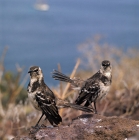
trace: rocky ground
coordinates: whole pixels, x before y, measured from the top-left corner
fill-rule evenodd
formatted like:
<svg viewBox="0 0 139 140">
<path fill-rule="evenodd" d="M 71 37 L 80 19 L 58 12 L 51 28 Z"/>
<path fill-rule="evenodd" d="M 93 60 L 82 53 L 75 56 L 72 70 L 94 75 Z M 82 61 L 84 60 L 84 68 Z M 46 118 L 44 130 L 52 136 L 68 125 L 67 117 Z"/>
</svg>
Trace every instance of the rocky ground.
<svg viewBox="0 0 139 140">
<path fill-rule="evenodd" d="M 14 140 L 33 140 L 31 139 L 40 140 L 139 140 L 138 134 L 139 132 L 139 121 L 131 120 L 126 118 L 114 117 L 107 117 L 95 114 L 84 114 L 73 120 L 70 125 L 65 126 L 61 125 L 58 127 L 49 128 L 43 127 L 37 131 L 34 128 L 30 129 L 31 132 L 35 132 L 32 134 L 30 134 L 22 136 L 18 136 L 13 139 Z"/>
</svg>

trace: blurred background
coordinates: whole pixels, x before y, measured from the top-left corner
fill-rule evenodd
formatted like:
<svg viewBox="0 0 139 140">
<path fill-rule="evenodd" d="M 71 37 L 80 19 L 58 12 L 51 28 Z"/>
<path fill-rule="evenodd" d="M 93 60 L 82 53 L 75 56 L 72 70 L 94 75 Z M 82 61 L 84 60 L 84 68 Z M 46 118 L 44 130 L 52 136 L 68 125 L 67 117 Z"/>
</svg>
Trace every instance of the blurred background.
<svg viewBox="0 0 139 140">
<path fill-rule="evenodd" d="M 27 99 L 26 87 L 29 80 L 27 73 L 30 66 L 37 65 L 41 67 L 43 71 L 47 85 L 51 87 L 57 96 L 70 101 L 73 103 L 78 94 L 74 94 L 70 87 L 65 92 L 64 89 L 67 85 L 54 81 L 51 77 L 51 73 L 53 69 L 60 69 L 66 74 L 70 74 L 76 65 L 77 70 L 75 75 L 85 79 L 94 74 L 100 67 L 101 60 L 109 59 L 113 66 L 113 82 L 109 96 L 107 97 L 110 102 L 99 103 L 99 109 L 102 115 L 110 116 L 114 115 L 128 117 L 136 120 L 139 116 L 137 109 L 139 105 L 138 74 L 139 66 L 139 0 L 118 0 L 114 1 L 106 0 L 31 0 L 0 0 L 0 83 L 0 119 L 2 130 L 0 130 L 0 139 L 8 139 L 14 136 L 27 133 L 26 131 L 30 126 L 35 124 L 38 118 L 36 111 L 31 107 Z M 77 115 L 81 114 L 81 112 L 73 111 L 70 115 L 70 108 L 67 113 L 60 109 L 60 113 L 64 120 L 68 120 L 62 124 L 66 124 Z M 117 107 L 118 103 L 122 104 L 120 108 Z M 31 122 L 33 117 L 34 122 Z M 77 61 L 78 57 L 81 59 Z"/>
<path fill-rule="evenodd" d="M 119 0 L 115 1 L 103 0 L 65 0 L 37 0 L 39 1 L 31 0 L 0 0 L 0 52 L 2 52 L 4 47 L 8 45 L 7 57 L 5 57 L 5 68 L 9 70 L 15 70 L 15 64 L 19 64 L 21 66 L 25 66 L 26 72 L 30 66 L 35 65 L 39 65 L 43 70 L 47 79 L 47 84 L 52 85 L 55 81 L 51 79 L 50 72 L 55 68 L 57 68 L 57 64 L 60 63 L 64 72 L 69 73 L 72 69 L 75 64 L 77 58 L 81 56 L 77 48 L 78 45 L 98 34 L 103 36 L 102 41 L 118 47 L 126 48 L 131 47 L 139 47 L 139 0 Z M 42 6 L 37 6 L 42 3 Z"/>
</svg>

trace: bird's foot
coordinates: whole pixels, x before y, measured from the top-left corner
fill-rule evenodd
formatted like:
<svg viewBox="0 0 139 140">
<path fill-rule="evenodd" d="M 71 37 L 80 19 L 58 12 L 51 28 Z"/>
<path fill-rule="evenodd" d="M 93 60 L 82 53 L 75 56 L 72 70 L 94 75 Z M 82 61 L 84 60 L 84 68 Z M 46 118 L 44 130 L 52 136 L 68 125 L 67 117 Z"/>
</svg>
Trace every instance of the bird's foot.
<svg viewBox="0 0 139 140">
<path fill-rule="evenodd" d="M 41 128 L 43 128 L 41 129 L 48 127 L 43 124 L 39 127 Z"/>
<path fill-rule="evenodd" d="M 31 128 L 29 134 L 35 134 L 41 127 L 38 125 L 34 126 L 31 126 Z"/>
<path fill-rule="evenodd" d="M 34 125 L 36 126 L 31 126 L 32 129 L 36 129 L 40 127 L 39 125 Z"/>
</svg>

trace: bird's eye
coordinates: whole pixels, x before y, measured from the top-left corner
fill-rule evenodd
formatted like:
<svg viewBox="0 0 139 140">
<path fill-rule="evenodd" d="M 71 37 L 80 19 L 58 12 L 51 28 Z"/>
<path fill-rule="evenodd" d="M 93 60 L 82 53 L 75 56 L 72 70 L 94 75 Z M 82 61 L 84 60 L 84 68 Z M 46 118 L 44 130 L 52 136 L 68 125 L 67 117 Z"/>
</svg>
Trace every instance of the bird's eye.
<svg viewBox="0 0 139 140">
<path fill-rule="evenodd" d="M 102 64 L 102 66 L 110 66 L 110 62 L 106 61 L 103 61 Z"/>
<path fill-rule="evenodd" d="M 34 72 L 38 72 L 38 69 L 35 69 Z"/>
<path fill-rule="evenodd" d="M 102 66 L 105 66 L 105 63 L 102 63 Z"/>
<path fill-rule="evenodd" d="M 107 63 L 102 63 L 102 66 L 107 66 Z"/>
</svg>

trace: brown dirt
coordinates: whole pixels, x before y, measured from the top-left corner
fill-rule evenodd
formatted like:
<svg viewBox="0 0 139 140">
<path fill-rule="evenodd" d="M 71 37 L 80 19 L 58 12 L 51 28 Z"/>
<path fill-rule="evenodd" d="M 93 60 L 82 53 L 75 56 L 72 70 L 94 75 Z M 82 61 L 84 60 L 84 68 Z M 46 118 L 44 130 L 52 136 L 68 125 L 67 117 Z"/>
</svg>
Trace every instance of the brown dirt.
<svg viewBox="0 0 139 140">
<path fill-rule="evenodd" d="M 135 135 L 139 132 L 139 121 L 136 121 L 125 118 L 115 117 L 106 117 L 94 114 L 85 114 L 83 115 L 82 115 L 77 118 L 75 118 L 69 126 L 65 126 L 61 125 L 58 127 L 48 128 L 44 128 L 40 129 L 35 133 L 30 135 L 24 136 L 19 136 L 14 138 L 14 140 L 22 139 L 23 140 L 29 140 L 33 139 L 40 140 L 93 140 L 125 140 L 125 139 Z M 31 129 L 31 131 L 34 131 L 34 129 Z"/>
</svg>

